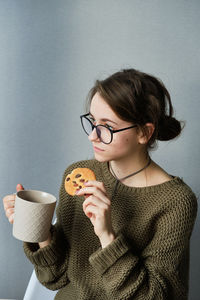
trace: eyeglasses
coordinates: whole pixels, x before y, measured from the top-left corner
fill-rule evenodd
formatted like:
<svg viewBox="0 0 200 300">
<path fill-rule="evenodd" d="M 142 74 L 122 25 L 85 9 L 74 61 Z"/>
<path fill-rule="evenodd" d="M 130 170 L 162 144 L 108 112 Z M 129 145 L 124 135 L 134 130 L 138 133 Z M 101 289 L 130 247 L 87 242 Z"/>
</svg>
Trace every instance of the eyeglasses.
<svg viewBox="0 0 200 300">
<path fill-rule="evenodd" d="M 105 144 L 109 144 L 112 142 L 113 138 L 113 133 L 114 133 L 126 130 L 132 128 L 137 127 L 137 125 L 132 125 L 132 126 L 116 130 L 113 130 L 109 127 L 105 125 L 94 125 L 90 119 L 87 117 L 91 114 L 88 113 L 80 116 L 83 129 L 88 136 L 91 134 L 95 127 L 96 131 L 96 133 L 101 142 L 102 142 Z"/>
</svg>

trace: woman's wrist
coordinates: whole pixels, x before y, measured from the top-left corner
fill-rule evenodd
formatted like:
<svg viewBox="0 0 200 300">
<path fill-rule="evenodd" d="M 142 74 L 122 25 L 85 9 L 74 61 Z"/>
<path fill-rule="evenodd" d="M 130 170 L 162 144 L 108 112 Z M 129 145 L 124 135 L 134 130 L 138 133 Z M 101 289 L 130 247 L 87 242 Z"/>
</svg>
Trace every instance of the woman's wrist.
<svg viewBox="0 0 200 300">
<path fill-rule="evenodd" d="M 49 234 L 48 239 L 42 242 L 40 242 L 38 243 L 40 248 L 43 248 L 47 246 L 51 243 L 51 232 L 49 232 Z"/>
<path fill-rule="evenodd" d="M 115 240 L 116 237 L 115 236 L 114 232 L 106 234 L 105 234 L 100 238 L 100 242 L 103 249 L 104 248 L 106 247 Z"/>
</svg>

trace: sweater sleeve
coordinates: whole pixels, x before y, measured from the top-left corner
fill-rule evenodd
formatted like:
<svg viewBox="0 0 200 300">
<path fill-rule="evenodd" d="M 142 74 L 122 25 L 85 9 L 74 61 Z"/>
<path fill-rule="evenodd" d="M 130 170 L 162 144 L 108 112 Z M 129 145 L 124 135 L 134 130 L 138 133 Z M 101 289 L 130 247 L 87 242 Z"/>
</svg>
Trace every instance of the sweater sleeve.
<svg viewBox="0 0 200 300">
<path fill-rule="evenodd" d="M 54 290 L 60 289 L 68 283 L 67 272 L 68 251 L 64 250 L 63 243 L 65 243 L 63 238 L 56 225 L 51 228 L 52 239 L 51 243 L 47 246 L 43 248 L 39 248 L 38 244 L 24 243 L 24 251 L 27 257 L 34 266 L 36 274 L 38 279 L 43 285 L 49 289 Z M 62 245 L 61 243 L 62 240 Z"/>
<path fill-rule="evenodd" d="M 50 244 L 43 248 L 39 248 L 39 245 L 35 243 L 29 243 L 25 242 L 23 246 L 24 247 L 24 251 L 27 257 L 34 266 L 37 277 L 40 282 L 49 289 L 54 290 L 60 289 L 68 284 L 69 280 L 67 275 L 67 271 L 69 258 L 69 253 L 70 243 L 65 234 L 63 228 L 63 223 L 61 209 L 63 201 L 66 203 L 67 201 L 63 183 L 66 175 L 67 169 L 63 176 L 62 184 L 60 189 L 60 193 L 59 202 L 56 210 L 57 220 L 56 224 L 51 227 L 51 234 L 52 238 Z M 70 218 L 71 208 L 71 201 L 68 201 L 69 205 L 65 205 L 67 208 L 68 218 L 66 218 L 68 221 L 68 228 L 70 228 Z"/>
<path fill-rule="evenodd" d="M 133 299 L 136 300 L 177 300 L 179 299 L 186 300 L 188 292 L 187 279 L 185 275 L 188 264 L 189 241 L 196 217 L 197 207 L 196 196 L 190 196 L 175 202 L 158 216 L 154 226 L 154 236 L 145 248 L 139 253 L 134 250 L 134 238 L 126 238 L 126 233 L 122 233 L 110 244 L 106 248 L 98 250 L 89 257 L 90 263 L 103 280 L 105 288 L 110 298 L 108 299 L 123 300 Z"/>
</svg>

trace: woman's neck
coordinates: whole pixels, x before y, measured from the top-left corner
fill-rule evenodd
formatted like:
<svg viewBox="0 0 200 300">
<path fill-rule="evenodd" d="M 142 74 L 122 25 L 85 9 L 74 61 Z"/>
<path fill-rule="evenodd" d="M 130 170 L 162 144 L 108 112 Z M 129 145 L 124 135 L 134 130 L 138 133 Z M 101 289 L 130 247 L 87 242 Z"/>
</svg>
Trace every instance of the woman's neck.
<svg viewBox="0 0 200 300">
<path fill-rule="evenodd" d="M 146 153 L 142 155 L 135 155 L 130 158 L 121 160 L 116 160 L 110 161 L 110 169 L 111 173 L 119 179 L 128 176 L 128 175 L 138 171 L 145 167 L 148 164 L 149 160 L 149 155 Z"/>
</svg>

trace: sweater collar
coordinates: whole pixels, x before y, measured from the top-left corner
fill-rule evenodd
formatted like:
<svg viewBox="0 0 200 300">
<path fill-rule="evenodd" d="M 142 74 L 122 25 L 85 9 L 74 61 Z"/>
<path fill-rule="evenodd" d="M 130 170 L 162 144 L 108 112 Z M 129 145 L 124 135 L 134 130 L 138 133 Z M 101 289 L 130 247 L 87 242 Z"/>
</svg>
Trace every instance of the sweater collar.
<svg viewBox="0 0 200 300">
<path fill-rule="evenodd" d="M 123 192 L 137 193 L 141 194 L 154 193 L 162 190 L 166 192 L 168 190 L 175 187 L 176 186 L 183 182 L 181 178 L 176 176 L 170 175 L 172 178 L 172 179 L 163 183 L 151 186 L 143 187 L 132 187 L 128 186 L 123 183 L 119 181 L 118 187 L 117 190 Z M 115 185 L 117 180 L 112 174 L 109 169 L 108 163 L 107 162 L 103 162 L 99 164 L 101 164 L 102 172 L 106 182 L 107 182 L 112 186 L 114 186 Z"/>
</svg>

